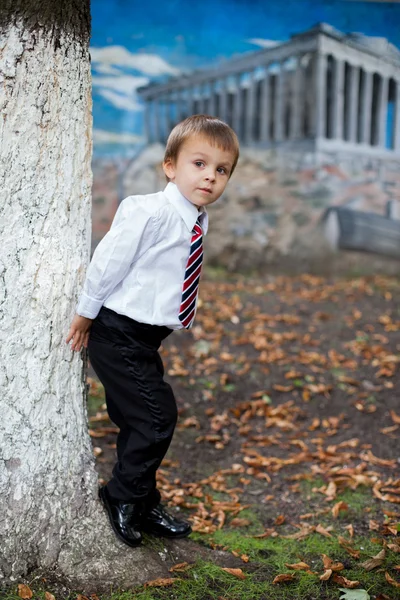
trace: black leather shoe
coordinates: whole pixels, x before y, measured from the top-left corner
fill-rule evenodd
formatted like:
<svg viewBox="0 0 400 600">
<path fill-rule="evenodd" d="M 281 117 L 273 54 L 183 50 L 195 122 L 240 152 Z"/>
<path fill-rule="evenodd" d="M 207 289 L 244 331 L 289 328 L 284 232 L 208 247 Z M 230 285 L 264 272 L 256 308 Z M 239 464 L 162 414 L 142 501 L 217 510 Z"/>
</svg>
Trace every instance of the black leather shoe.
<svg viewBox="0 0 400 600">
<path fill-rule="evenodd" d="M 187 536 L 192 532 L 192 528 L 188 522 L 178 519 L 168 513 L 163 505 L 159 503 L 158 505 L 145 513 L 142 519 L 141 530 L 152 535 L 157 537 L 174 538 L 182 538 Z"/>
<path fill-rule="evenodd" d="M 99 497 L 107 510 L 111 525 L 115 533 L 123 542 L 132 547 L 136 547 L 141 543 L 142 539 L 140 531 L 140 523 L 143 510 L 142 504 L 138 503 L 126 503 L 113 499 L 109 494 L 105 485 L 99 489 Z"/>
</svg>

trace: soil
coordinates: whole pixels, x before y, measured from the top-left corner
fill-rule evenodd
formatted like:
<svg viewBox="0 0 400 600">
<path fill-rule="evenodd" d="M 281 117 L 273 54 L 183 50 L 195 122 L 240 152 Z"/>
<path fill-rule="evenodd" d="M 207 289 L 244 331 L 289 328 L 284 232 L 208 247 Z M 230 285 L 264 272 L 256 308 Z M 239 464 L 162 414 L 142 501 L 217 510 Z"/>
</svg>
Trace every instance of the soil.
<svg viewBox="0 0 400 600">
<path fill-rule="evenodd" d="M 195 324 L 191 330 L 175 332 L 165 340 L 161 353 L 165 367 L 165 379 L 173 386 L 179 411 L 179 421 L 169 450 L 158 472 L 158 484 L 165 504 L 192 520 L 193 528 L 200 532 L 212 532 L 234 518 L 241 518 L 240 508 L 246 506 L 257 514 L 261 528 L 281 531 L 281 522 L 288 534 L 297 531 L 303 522 L 320 523 L 346 490 L 366 485 L 371 500 L 365 514 L 351 516 L 359 534 L 369 529 L 368 520 L 383 508 L 399 512 L 400 444 L 399 371 L 400 349 L 400 280 L 393 278 L 328 279 L 304 275 L 300 277 L 232 277 L 224 281 L 207 279 L 202 282 L 201 297 Z M 100 411 L 90 427 L 101 437 L 93 437 L 99 476 L 104 482 L 109 478 L 115 459 L 115 433 L 107 434 L 104 428 L 112 425 Z M 312 486 L 320 487 L 320 493 L 311 493 Z M 91 392 L 99 393 L 94 380 Z"/>
</svg>

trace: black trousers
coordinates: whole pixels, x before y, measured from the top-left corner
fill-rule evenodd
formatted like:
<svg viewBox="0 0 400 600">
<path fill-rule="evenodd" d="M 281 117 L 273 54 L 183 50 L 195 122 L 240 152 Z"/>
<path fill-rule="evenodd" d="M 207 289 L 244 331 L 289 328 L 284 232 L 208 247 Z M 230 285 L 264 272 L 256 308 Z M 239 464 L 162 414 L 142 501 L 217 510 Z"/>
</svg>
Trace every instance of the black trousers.
<svg viewBox="0 0 400 600">
<path fill-rule="evenodd" d="M 173 331 L 167 327 L 142 324 L 128 317 L 117 313 L 103 306 L 98 315 L 93 321 L 89 337 L 88 350 L 90 362 L 104 387 L 108 412 L 111 419 L 120 429 L 117 441 L 117 462 L 113 468 L 112 477 L 107 486 L 109 494 L 116 499 L 128 502 L 159 499 L 159 493 L 156 487 L 156 472 L 170 445 L 177 420 L 177 407 L 172 388 L 163 380 L 164 368 L 158 351 L 161 342 Z"/>
</svg>

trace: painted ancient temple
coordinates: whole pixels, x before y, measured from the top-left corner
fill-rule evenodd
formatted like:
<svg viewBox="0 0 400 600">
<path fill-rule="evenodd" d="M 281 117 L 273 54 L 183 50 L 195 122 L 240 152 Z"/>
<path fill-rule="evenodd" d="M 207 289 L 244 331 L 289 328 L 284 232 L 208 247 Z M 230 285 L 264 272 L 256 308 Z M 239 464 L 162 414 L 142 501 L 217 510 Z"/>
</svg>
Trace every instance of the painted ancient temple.
<svg viewBox="0 0 400 600">
<path fill-rule="evenodd" d="M 164 142 L 173 125 L 190 114 L 204 113 L 215 115 L 226 121 L 234 128 L 243 144 L 250 146 L 289 148 L 294 150 L 322 152 L 348 151 L 368 155 L 392 158 L 400 155 L 400 51 L 384 38 L 368 37 L 362 34 L 345 34 L 326 24 L 320 24 L 308 30 L 292 36 L 289 41 L 228 60 L 214 69 L 199 70 L 140 88 L 138 93 L 145 102 L 145 127 L 148 142 Z"/>
</svg>

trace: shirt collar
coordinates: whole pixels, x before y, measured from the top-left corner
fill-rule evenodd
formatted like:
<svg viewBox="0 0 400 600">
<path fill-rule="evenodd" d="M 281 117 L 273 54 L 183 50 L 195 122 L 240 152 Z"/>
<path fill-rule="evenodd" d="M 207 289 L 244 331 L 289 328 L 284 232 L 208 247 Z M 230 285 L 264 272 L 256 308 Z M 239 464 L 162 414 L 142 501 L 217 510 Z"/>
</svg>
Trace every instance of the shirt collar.
<svg viewBox="0 0 400 600">
<path fill-rule="evenodd" d="M 200 210 L 182 195 L 175 183 L 169 182 L 165 188 L 164 193 L 169 201 L 171 202 L 185 223 L 189 231 L 192 231 L 197 220 L 199 217 L 203 234 L 206 235 L 208 228 L 208 214 L 205 207 L 200 207 Z"/>
</svg>

